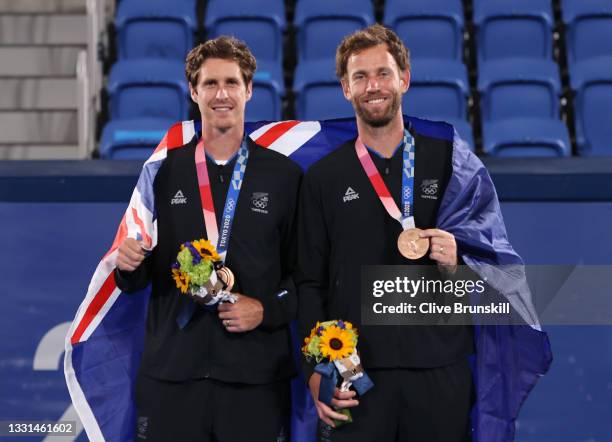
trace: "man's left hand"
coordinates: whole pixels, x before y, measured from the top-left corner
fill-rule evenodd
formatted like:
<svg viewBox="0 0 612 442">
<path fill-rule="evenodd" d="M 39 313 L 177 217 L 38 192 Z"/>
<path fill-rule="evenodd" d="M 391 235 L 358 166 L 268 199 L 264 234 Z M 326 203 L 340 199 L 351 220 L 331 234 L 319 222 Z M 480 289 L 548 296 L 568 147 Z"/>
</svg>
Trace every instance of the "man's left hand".
<svg viewBox="0 0 612 442">
<path fill-rule="evenodd" d="M 420 236 L 423 238 L 430 238 L 430 253 L 429 257 L 447 270 L 454 272 L 456 269 L 458 261 L 457 254 L 457 247 L 454 235 L 448 232 L 438 229 L 428 229 L 421 232 Z"/>
<path fill-rule="evenodd" d="M 263 306 L 259 300 L 237 293 L 233 293 L 237 298 L 236 303 L 223 302 L 218 306 L 219 317 L 227 331 L 234 333 L 250 331 L 260 325 L 263 320 Z"/>
</svg>

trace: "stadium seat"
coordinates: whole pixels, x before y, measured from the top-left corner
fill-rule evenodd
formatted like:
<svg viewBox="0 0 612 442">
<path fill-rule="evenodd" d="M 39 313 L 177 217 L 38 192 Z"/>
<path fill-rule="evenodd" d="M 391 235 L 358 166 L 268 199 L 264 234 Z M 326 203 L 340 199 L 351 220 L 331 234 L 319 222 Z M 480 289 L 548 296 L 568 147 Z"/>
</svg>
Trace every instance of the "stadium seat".
<svg viewBox="0 0 612 442">
<path fill-rule="evenodd" d="M 129 119 L 109 121 L 104 128 L 102 134 L 100 144 L 100 155 L 103 158 L 114 159 L 146 159 L 151 155 L 154 149 L 159 143 L 169 128 L 176 122 L 175 120 L 155 118 L 136 118 Z"/>
<path fill-rule="evenodd" d="M 276 63 L 271 63 L 259 62 L 253 80 L 253 94 L 251 100 L 247 103 L 245 113 L 246 121 L 267 121 L 280 120 L 282 116 L 282 98 L 285 94 L 283 75 L 282 71 Z"/>
<path fill-rule="evenodd" d="M 465 141 L 469 148 L 473 151 L 475 150 L 475 146 L 472 127 L 469 122 L 461 119 L 449 118 L 440 118 L 432 117 L 427 120 L 434 121 L 443 121 L 452 125 L 459 135 L 461 139 Z"/>
<path fill-rule="evenodd" d="M 507 118 L 530 117 L 559 119 L 559 102 L 561 87 L 558 65 L 553 61 L 533 59 L 506 59 L 484 62 L 479 66 L 478 87 L 480 95 L 481 114 L 484 121 L 489 121 Z"/>
<path fill-rule="evenodd" d="M 502 157 L 555 157 L 571 155 L 571 146 L 567 128 L 562 121 L 553 119 L 521 118 L 496 121 L 483 124 L 483 146 L 484 152 L 490 155 Z"/>
<path fill-rule="evenodd" d="M 472 128 L 469 122 L 464 120 L 459 119 L 447 118 L 445 121 L 450 124 L 452 124 L 459 135 L 467 144 L 469 148 L 473 151 L 475 150 L 475 145 Z"/>
<path fill-rule="evenodd" d="M 606 155 L 612 155 L 612 126 L 611 122 L 612 104 L 612 57 L 600 57 L 584 61 L 571 66 L 570 73 L 570 81 L 572 89 L 575 93 L 574 105 L 575 113 L 576 141 L 579 154 L 587 156 Z"/>
<path fill-rule="evenodd" d="M 463 9 L 461 0 L 387 0 L 385 4 L 384 23 L 396 31 L 409 49 L 412 58 L 439 58 L 452 59 L 462 61 L 464 19 L 463 18 Z"/>
<path fill-rule="evenodd" d="M 136 0 L 123 0 L 118 7 L 115 23 L 118 39 L 118 58 L 122 60 L 126 59 L 156 57 L 184 60 L 187 53 L 193 46 L 193 35 L 197 28 L 196 24 L 194 3 L 185 0 L 171 3 L 163 0 L 140 1 Z"/>
<path fill-rule="evenodd" d="M 463 63 L 450 60 L 443 60 L 421 59 L 412 64 L 410 86 L 403 98 L 402 107 L 404 113 L 418 117 L 443 120 L 450 118 L 467 120 L 467 98 L 469 94 L 469 86 L 466 67 Z"/>
<path fill-rule="evenodd" d="M 295 72 L 293 89 L 296 96 L 296 117 L 301 120 L 320 120 L 355 116 L 351 103 L 345 99 L 339 82 L 334 72 L 334 59 L 300 63 Z"/>
<path fill-rule="evenodd" d="M 605 56 L 612 56 L 612 3 L 608 0 L 563 0 L 562 5 L 563 20 L 567 28 L 565 34 L 568 59 L 569 64 L 596 57 Z"/>
<path fill-rule="evenodd" d="M 333 59 L 337 48 L 343 37 L 357 30 L 370 25 L 374 23 L 374 12 L 371 0 L 298 0 L 296 5 L 295 18 L 295 25 L 298 30 L 297 38 L 298 58 L 299 62 L 326 59 Z"/>
<path fill-rule="evenodd" d="M 182 62 L 172 60 L 156 59 L 143 59 L 139 60 L 126 60 L 118 62 L 112 67 L 109 77 L 108 87 L 111 119 L 119 119 L 139 117 L 152 117 L 172 119 L 176 121 L 188 119 L 189 113 L 189 92 Z"/>
<path fill-rule="evenodd" d="M 478 58 L 480 62 L 494 59 L 514 57 L 552 59 L 552 35 L 553 17 L 551 0 L 518 0 L 506 1 L 476 0 L 474 6 L 474 21 L 477 31 Z"/>
<path fill-rule="evenodd" d="M 205 24 L 207 31 L 208 38 L 213 38 L 222 35 L 231 35 L 246 42 L 258 61 L 276 62 L 282 67 L 283 43 L 283 31 L 286 26 L 284 0 L 236 0 L 229 2 L 222 0 L 209 0 L 207 7 Z"/>
</svg>

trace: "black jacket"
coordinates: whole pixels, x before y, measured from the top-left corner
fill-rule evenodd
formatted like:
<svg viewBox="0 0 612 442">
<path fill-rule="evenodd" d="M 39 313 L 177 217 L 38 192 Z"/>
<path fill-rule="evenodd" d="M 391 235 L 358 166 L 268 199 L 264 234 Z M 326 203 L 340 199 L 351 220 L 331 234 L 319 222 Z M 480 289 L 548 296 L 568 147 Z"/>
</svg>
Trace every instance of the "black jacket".
<svg viewBox="0 0 612 442">
<path fill-rule="evenodd" d="M 297 305 L 296 291 L 291 277 L 295 261 L 295 215 L 302 169 L 279 153 L 259 147 L 249 140 L 249 157 L 232 227 L 226 264 L 235 273 L 236 281 L 233 291 L 261 300 L 264 308 L 264 322 L 254 330 L 244 333 L 227 333 L 215 313 L 198 306 L 194 315 L 183 330 L 178 327 L 176 319 L 188 301 L 184 295 L 180 295 L 171 276 L 171 265 L 175 260 L 181 243 L 206 237 L 194 159 L 196 138 L 181 148 L 170 150 L 155 178 L 154 189 L 158 231 L 158 244 L 152 253 L 134 273 L 114 272 L 119 288 L 129 293 L 138 290 L 153 282 L 148 309 L 145 343 L 140 369 L 141 374 L 164 380 L 178 381 L 210 377 L 221 381 L 252 384 L 266 383 L 290 377 L 294 372 L 288 323 L 295 317 Z M 218 226 L 236 157 L 222 167 L 207 158 L 207 163 Z M 290 293 L 280 297 L 275 296 L 285 289 Z"/>
<path fill-rule="evenodd" d="M 464 326 L 360 326 L 361 265 L 421 265 L 436 264 L 426 256 L 416 261 L 407 260 L 397 251 L 397 239 L 402 230 L 400 224 L 387 213 L 373 188 L 356 155 L 354 140 L 346 143 L 313 165 L 304 176 L 301 193 L 298 235 L 298 270 L 296 274 L 299 296 L 298 321 L 300 338 L 306 337 L 317 321 L 336 319 L 348 320 L 359 328 L 358 348 L 365 368 L 434 367 L 449 364 L 472 352 L 471 328 Z M 415 162 L 414 208 L 415 223 L 418 228 L 432 228 L 436 226 L 437 212 L 452 171 L 452 141 L 423 136 L 410 131 L 415 138 L 416 157 Z M 399 208 L 402 182 L 402 148 L 398 148 L 392 158 L 386 159 L 371 151 L 371 156 Z M 312 373 L 312 365 L 305 362 L 303 366 L 307 379 Z M 423 186 L 433 189 L 432 184 L 437 184 L 437 191 L 425 194 L 422 190 Z M 431 266 L 440 278 L 437 266 Z"/>
</svg>

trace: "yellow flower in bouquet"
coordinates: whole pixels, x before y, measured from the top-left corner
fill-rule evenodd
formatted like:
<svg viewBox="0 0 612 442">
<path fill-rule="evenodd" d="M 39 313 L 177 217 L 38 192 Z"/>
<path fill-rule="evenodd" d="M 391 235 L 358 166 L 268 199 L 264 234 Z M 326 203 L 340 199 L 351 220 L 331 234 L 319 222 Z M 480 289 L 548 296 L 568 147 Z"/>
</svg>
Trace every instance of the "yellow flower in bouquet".
<svg viewBox="0 0 612 442">
<path fill-rule="evenodd" d="M 198 240 L 192 242 L 193 246 L 198 252 L 202 258 L 205 258 L 214 262 L 221 261 L 221 258 L 218 254 L 215 247 L 207 240 L 202 239 Z"/>
<path fill-rule="evenodd" d="M 319 322 L 313 327 L 309 336 L 305 338 L 302 352 L 308 359 L 313 358 L 318 363 L 327 357 L 332 362 L 338 359 L 342 359 L 351 355 L 355 350 L 357 344 L 358 336 L 357 330 L 353 327 L 351 323 L 341 320 L 330 320 L 332 321 Z"/>
<path fill-rule="evenodd" d="M 176 268 L 172 268 L 172 276 L 176 284 L 177 288 L 179 288 L 182 293 L 186 293 L 189 287 L 190 278 L 189 275 L 183 272 Z"/>
<path fill-rule="evenodd" d="M 351 355 L 355 349 L 355 341 L 350 331 L 341 328 L 333 324 L 322 331 L 320 339 L 320 350 L 322 355 L 329 358 L 332 361 L 345 358 Z"/>
<path fill-rule="evenodd" d="M 302 346 L 301 350 L 303 353 L 307 352 L 309 343 L 310 343 L 311 339 L 311 337 L 306 337 L 304 341 L 304 345 Z"/>
</svg>

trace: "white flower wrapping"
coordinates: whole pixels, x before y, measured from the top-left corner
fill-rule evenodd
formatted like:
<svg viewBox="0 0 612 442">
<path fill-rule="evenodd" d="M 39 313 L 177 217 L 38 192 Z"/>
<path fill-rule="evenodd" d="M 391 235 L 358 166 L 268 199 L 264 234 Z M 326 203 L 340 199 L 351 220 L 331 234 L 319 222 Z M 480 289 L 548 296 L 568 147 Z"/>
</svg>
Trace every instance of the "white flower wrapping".
<svg viewBox="0 0 612 442">
<path fill-rule="evenodd" d="M 340 389 L 342 391 L 348 391 L 353 382 L 365 375 L 364 374 L 363 369 L 361 365 L 360 358 L 356 351 L 352 351 L 354 352 L 347 358 L 335 360 L 334 364 L 343 379 Z"/>
<path fill-rule="evenodd" d="M 235 303 L 237 299 L 235 295 L 223 289 L 223 282 L 218 278 L 217 273 L 213 271 L 208 282 L 197 290 L 189 292 L 196 301 L 207 306 L 211 306 L 221 302 L 226 302 Z"/>
</svg>

